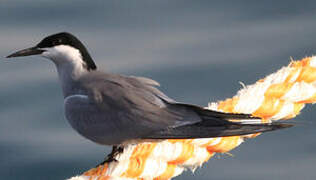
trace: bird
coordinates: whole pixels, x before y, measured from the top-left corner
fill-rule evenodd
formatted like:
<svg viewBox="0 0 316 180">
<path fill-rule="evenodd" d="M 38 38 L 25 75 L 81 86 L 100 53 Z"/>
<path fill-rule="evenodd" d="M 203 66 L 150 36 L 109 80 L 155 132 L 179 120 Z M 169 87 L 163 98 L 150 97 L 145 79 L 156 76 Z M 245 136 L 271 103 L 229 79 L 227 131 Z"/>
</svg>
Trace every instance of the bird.
<svg viewBox="0 0 316 180">
<path fill-rule="evenodd" d="M 21 50 L 6 57 L 9 58 L 34 55 L 38 55 L 51 60 L 56 66 L 64 98 L 64 109 L 65 117 L 68 121 L 73 129 L 86 138 L 98 144 L 114 146 L 108 159 L 112 162 L 114 154 L 122 151 L 119 146 L 127 143 L 147 140 L 178 139 L 208 138 L 217 137 L 244 135 L 276 130 L 293 126 L 292 124 L 286 123 L 261 123 L 261 119 L 250 114 L 232 113 L 226 113 L 207 109 L 201 106 L 179 102 L 169 97 L 159 90 L 159 82 L 145 77 L 131 76 L 99 71 L 94 61 L 90 55 L 87 49 L 79 39 L 69 32 L 61 32 L 46 37 L 33 47 Z"/>
</svg>

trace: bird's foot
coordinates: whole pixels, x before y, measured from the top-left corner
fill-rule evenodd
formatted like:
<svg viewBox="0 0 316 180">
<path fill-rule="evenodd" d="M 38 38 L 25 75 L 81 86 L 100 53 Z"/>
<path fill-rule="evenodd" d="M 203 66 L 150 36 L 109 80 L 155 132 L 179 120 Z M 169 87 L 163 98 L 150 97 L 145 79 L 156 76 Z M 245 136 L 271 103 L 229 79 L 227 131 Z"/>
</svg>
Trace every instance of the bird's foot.
<svg viewBox="0 0 316 180">
<path fill-rule="evenodd" d="M 116 162 L 118 161 L 115 157 L 119 154 L 123 152 L 124 148 L 123 150 L 123 147 L 117 146 L 113 146 L 112 148 L 112 152 L 109 154 L 107 156 L 104 161 L 97 165 L 97 167 L 101 165 L 104 165 L 106 163 Z"/>
</svg>

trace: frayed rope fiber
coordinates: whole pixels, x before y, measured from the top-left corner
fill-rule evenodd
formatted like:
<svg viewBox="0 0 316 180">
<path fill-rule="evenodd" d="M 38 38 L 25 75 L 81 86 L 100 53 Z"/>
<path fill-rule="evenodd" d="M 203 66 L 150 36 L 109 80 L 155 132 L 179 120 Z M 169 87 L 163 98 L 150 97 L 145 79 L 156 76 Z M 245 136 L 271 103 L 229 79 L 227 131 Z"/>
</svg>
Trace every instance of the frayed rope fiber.
<svg viewBox="0 0 316 180">
<path fill-rule="evenodd" d="M 124 145 L 124 152 L 114 157 L 119 161 L 104 164 L 89 170 L 79 176 L 72 178 L 68 180 L 113 180 L 126 179 L 135 180 L 148 179 L 161 180 L 170 179 L 179 175 L 185 170 L 189 168 L 193 170 L 207 161 L 216 153 L 226 153 L 240 145 L 246 138 L 253 138 L 260 134 L 251 134 L 253 135 L 212 138 L 196 139 L 168 140 L 145 142 L 134 144 Z M 299 61 L 293 61 L 287 66 L 268 76 L 263 79 L 258 80 L 255 84 L 243 87 L 234 97 L 222 101 L 211 103 L 206 108 L 219 111 L 237 113 L 245 113 L 262 118 L 262 123 L 272 122 L 277 120 L 294 118 L 299 113 L 306 103 L 316 103 L 316 56 L 312 57 L 307 57 Z"/>
</svg>

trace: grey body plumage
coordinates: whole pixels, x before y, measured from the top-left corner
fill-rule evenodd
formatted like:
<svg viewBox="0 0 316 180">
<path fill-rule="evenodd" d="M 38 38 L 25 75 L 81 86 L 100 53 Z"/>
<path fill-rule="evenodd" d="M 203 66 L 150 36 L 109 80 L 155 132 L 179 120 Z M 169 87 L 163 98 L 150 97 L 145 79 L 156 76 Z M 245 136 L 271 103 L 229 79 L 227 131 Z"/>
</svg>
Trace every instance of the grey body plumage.
<svg viewBox="0 0 316 180">
<path fill-rule="evenodd" d="M 175 127 L 200 121 L 199 115 L 181 108 L 172 107 L 171 103 L 175 102 L 170 99 L 154 87 L 152 83 L 153 81 L 132 77 L 110 74 L 94 71 L 81 77 L 78 81 L 76 93 L 65 98 L 65 109 L 66 117 L 74 129 L 84 136 L 96 142 L 103 144 L 118 144 L 130 140 L 144 137 L 155 131 L 163 130 L 167 127 Z"/>
<path fill-rule="evenodd" d="M 116 145 L 133 140 L 144 139 L 196 138 L 203 138 L 223 136 L 241 135 L 274 130 L 292 126 L 287 124 L 263 124 L 241 123 L 235 123 L 228 121 L 232 119 L 248 119 L 252 121 L 258 118 L 245 114 L 240 114 L 222 113 L 205 109 L 194 105 L 178 103 L 157 89 L 158 83 L 155 81 L 147 78 L 121 75 L 97 71 L 94 62 L 81 42 L 75 37 L 68 33 L 59 33 L 47 37 L 40 42 L 37 46 L 14 53 L 7 57 L 13 57 L 40 54 L 42 56 L 51 59 L 56 65 L 63 91 L 64 97 L 65 116 L 73 128 L 85 137 L 99 144 L 112 145 Z"/>
</svg>

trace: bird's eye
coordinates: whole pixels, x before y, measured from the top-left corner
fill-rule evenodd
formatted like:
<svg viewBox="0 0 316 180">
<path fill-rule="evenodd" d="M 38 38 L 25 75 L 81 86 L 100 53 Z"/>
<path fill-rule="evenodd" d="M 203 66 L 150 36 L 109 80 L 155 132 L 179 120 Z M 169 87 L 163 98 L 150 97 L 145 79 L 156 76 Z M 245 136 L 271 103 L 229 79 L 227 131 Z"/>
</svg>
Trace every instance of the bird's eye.
<svg viewBox="0 0 316 180">
<path fill-rule="evenodd" d="M 52 44 L 54 46 L 62 44 L 62 39 L 60 39 L 53 41 Z"/>
</svg>

